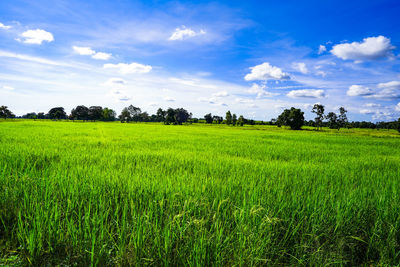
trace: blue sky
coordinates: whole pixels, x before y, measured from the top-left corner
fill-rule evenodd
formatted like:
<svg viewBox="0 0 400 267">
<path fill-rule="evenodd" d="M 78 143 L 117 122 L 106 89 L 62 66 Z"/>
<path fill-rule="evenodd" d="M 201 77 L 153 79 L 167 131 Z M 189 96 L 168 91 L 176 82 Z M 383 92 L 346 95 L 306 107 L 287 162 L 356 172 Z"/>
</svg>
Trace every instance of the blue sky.
<svg viewBox="0 0 400 267">
<path fill-rule="evenodd" d="M 336 111 L 342 105 L 348 110 L 350 120 L 392 120 L 400 117 L 400 18 L 400 1 L 124 1 L 89 1 L 59 0 L 48 1 L 2 0 L 0 4 L 0 104 L 9 106 L 18 116 L 31 111 L 46 112 L 53 106 L 64 106 L 68 112 L 77 105 L 98 105 L 110 107 L 119 112 L 123 107 L 133 104 L 152 114 L 159 107 L 184 107 L 198 117 L 210 112 L 223 116 L 227 110 L 251 118 L 268 120 L 280 114 L 284 108 L 294 106 L 303 109 L 308 120 L 314 116 L 309 112 L 314 103 L 323 103 L 328 111 Z"/>
</svg>

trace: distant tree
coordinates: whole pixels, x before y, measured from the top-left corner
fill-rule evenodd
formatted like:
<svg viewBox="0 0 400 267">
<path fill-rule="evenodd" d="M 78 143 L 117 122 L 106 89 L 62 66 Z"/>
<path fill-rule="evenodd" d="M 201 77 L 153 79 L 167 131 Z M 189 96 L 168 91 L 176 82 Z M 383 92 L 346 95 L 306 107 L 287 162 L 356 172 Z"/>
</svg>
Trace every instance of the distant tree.
<svg viewBox="0 0 400 267">
<path fill-rule="evenodd" d="M 118 116 L 121 122 L 122 123 L 131 121 L 131 115 L 129 111 L 128 112 L 128 108 L 123 108 L 123 110 L 122 110 L 120 115 Z"/>
<path fill-rule="evenodd" d="M 91 106 L 90 108 L 89 106 L 88 115 L 89 119 L 93 121 L 100 120 L 102 120 L 103 116 L 103 108 L 100 106 Z"/>
<path fill-rule="evenodd" d="M 319 130 L 322 126 L 323 121 L 324 117 L 324 111 L 325 109 L 323 105 L 319 104 L 315 104 L 313 107 L 312 112 L 316 114 L 317 116 L 315 118 L 315 123 L 317 127 L 317 130 Z"/>
<path fill-rule="evenodd" d="M 397 129 L 400 134 L 400 117 L 397 122 Z"/>
<path fill-rule="evenodd" d="M 208 114 L 207 114 L 204 116 L 206 123 L 211 124 L 212 124 L 213 120 L 213 117 L 211 113 L 210 113 Z"/>
<path fill-rule="evenodd" d="M 173 123 L 181 125 L 182 123 L 187 122 L 191 117 L 193 115 L 186 110 L 182 108 L 178 108 L 174 110 L 175 112 L 175 122 Z"/>
<path fill-rule="evenodd" d="M 165 120 L 166 115 L 166 111 L 165 111 L 160 108 L 157 110 L 156 117 L 157 121 L 160 122 L 164 122 Z"/>
<path fill-rule="evenodd" d="M 341 128 L 346 127 L 348 123 L 347 114 L 346 116 L 347 111 L 344 107 L 340 107 L 339 109 L 338 124 L 338 131 Z"/>
<path fill-rule="evenodd" d="M 330 129 L 339 129 L 338 117 L 337 116 L 334 112 L 329 112 L 326 116 L 325 118 L 328 120 L 328 124 Z"/>
<path fill-rule="evenodd" d="M 278 118 L 277 120 L 280 125 L 283 125 L 288 126 L 293 130 L 300 130 L 301 128 L 304 124 L 304 112 L 303 112 L 299 109 L 297 109 L 293 107 L 290 108 L 292 109 L 285 109 L 282 113 Z"/>
<path fill-rule="evenodd" d="M 227 112 L 226 113 L 226 124 L 228 125 L 232 124 L 232 115 L 230 111 L 229 111 Z"/>
<path fill-rule="evenodd" d="M 173 124 L 175 121 L 175 110 L 172 108 L 168 108 L 166 112 L 166 115 L 164 123 L 165 124 L 170 125 L 168 124 Z"/>
<path fill-rule="evenodd" d="M 234 127 L 237 123 L 237 118 L 236 114 L 233 114 L 232 117 L 232 124 Z"/>
<path fill-rule="evenodd" d="M 131 118 L 131 120 L 136 122 L 141 120 L 140 119 L 141 109 L 138 107 L 136 107 L 132 105 L 131 105 L 126 109 L 129 111 Z"/>
<path fill-rule="evenodd" d="M 12 118 L 16 116 L 9 110 L 7 106 L 0 106 L 0 118 L 5 118 L 3 119 Z"/>
<path fill-rule="evenodd" d="M 37 118 L 40 119 L 45 119 L 46 117 L 44 112 L 40 112 L 37 114 Z"/>
<path fill-rule="evenodd" d="M 50 109 L 50 110 L 47 115 L 50 119 L 56 120 L 65 119 L 67 118 L 67 115 L 63 107 L 57 107 Z"/>
<path fill-rule="evenodd" d="M 103 109 L 103 114 L 102 119 L 105 121 L 114 121 L 116 118 L 116 113 L 115 111 L 111 109 L 106 107 L 106 108 Z"/>
<path fill-rule="evenodd" d="M 37 119 L 37 114 L 34 112 L 30 112 L 32 113 L 28 113 L 24 115 L 22 115 L 22 118 L 29 119 Z"/>
<path fill-rule="evenodd" d="M 215 115 L 214 117 L 213 115 L 213 122 L 214 120 L 217 124 L 221 124 L 223 121 L 223 117 Z"/>
<path fill-rule="evenodd" d="M 243 126 L 244 124 L 244 119 L 243 115 L 240 115 L 237 123 L 239 126 Z"/>
<path fill-rule="evenodd" d="M 84 120 L 89 120 L 89 108 L 83 105 L 80 105 L 75 108 L 71 110 L 71 113 L 70 118 L 74 120 L 81 120 L 86 121 Z"/>
</svg>

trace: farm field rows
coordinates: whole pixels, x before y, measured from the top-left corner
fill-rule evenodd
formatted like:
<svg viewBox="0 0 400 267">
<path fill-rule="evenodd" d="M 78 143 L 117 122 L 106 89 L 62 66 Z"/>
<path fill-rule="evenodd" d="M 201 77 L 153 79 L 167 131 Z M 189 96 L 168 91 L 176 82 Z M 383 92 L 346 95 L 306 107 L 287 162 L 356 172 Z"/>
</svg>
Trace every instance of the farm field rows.
<svg viewBox="0 0 400 267">
<path fill-rule="evenodd" d="M 310 130 L 295 131 L 269 126 L 255 126 L 235 127 L 212 125 L 197 125 L 171 126 L 147 123 L 97 123 L 9 120 L 0 122 L 0 265 L 112 265 L 198 266 L 263 265 L 323 265 L 400 264 L 400 136 L 396 131 L 351 129 L 314 131 Z"/>
</svg>

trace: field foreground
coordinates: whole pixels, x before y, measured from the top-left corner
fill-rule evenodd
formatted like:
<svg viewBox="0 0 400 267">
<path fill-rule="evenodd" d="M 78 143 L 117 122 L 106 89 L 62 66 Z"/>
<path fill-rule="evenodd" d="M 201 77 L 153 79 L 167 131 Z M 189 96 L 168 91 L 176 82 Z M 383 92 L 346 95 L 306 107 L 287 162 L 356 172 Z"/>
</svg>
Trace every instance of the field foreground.
<svg viewBox="0 0 400 267">
<path fill-rule="evenodd" d="M 368 264 L 400 264 L 400 135 L 393 131 L 376 130 L 294 131 L 265 126 L 239 127 L 195 125 L 185 126 L 167 126 L 159 124 L 84 123 L 40 121 L 2 121 L 0 125 L 0 265 L 146 265 L 281 265 Z"/>
</svg>

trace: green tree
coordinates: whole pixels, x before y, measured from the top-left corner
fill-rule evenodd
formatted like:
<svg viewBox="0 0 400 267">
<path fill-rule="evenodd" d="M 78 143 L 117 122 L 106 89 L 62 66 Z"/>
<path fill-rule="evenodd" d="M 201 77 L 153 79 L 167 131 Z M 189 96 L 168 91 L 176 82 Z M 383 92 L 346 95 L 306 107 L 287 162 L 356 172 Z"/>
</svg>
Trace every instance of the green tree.
<svg viewBox="0 0 400 267">
<path fill-rule="evenodd" d="M 211 124 L 212 124 L 213 120 L 213 117 L 211 113 L 205 115 L 204 116 L 206 123 Z"/>
<path fill-rule="evenodd" d="M 103 109 L 103 114 L 102 119 L 105 121 L 114 121 L 116 117 L 116 113 L 115 111 L 111 109 L 106 107 L 106 108 Z"/>
<path fill-rule="evenodd" d="M 223 117 L 215 115 L 214 117 L 213 115 L 213 122 L 214 120 L 217 124 L 221 124 L 223 121 Z"/>
<path fill-rule="evenodd" d="M 100 120 L 103 118 L 103 108 L 100 106 L 91 106 L 90 108 L 89 106 L 88 115 L 89 119 L 93 121 Z"/>
<path fill-rule="evenodd" d="M 232 124 L 232 115 L 230 111 L 229 111 L 227 112 L 226 113 L 226 124 L 228 125 Z"/>
<path fill-rule="evenodd" d="M 397 122 L 397 129 L 400 134 L 400 117 Z"/>
<path fill-rule="evenodd" d="M 67 115 L 63 107 L 57 107 L 50 109 L 50 110 L 47 115 L 48 115 L 49 118 L 55 120 L 66 119 L 67 117 Z"/>
<path fill-rule="evenodd" d="M 191 117 L 193 115 L 186 110 L 182 108 L 178 108 L 174 110 L 175 112 L 175 116 L 174 114 L 175 120 L 175 122 L 173 123 L 180 125 L 185 122 L 187 122 Z"/>
<path fill-rule="evenodd" d="M 160 122 L 164 122 L 165 120 L 166 115 L 166 111 L 165 111 L 160 108 L 157 110 L 156 117 L 157 121 Z"/>
<path fill-rule="evenodd" d="M 282 125 L 288 126 L 293 130 L 300 130 L 301 128 L 304 124 L 304 112 L 303 112 L 299 109 L 297 109 L 293 107 L 290 108 L 292 109 L 285 109 L 282 113 L 278 118 L 277 121 Z"/>
<path fill-rule="evenodd" d="M 130 120 L 131 122 L 131 115 L 129 111 L 128 112 L 128 108 L 125 107 L 121 112 L 121 115 L 120 113 L 119 118 L 121 122 L 122 123 L 126 122 L 127 124 Z"/>
<path fill-rule="evenodd" d="M 244 124 L 244 119 L 243 115 L 240 115 L 237 123 L 239 126 L 243 126 Z"/>
<path fill-rule="evenodd" d="M 337 116 L 334 112 L 329 112 L 326 117 L 327 121 L 328 119 L 328 124 L 330 129 L 339 129 L 338 117 Z"/>
<path fill-rule="evenodd" d="M 341 128 L 346 127 L 348 123 L 347 114 L 346 116 L 347 111 L 344 107 L 340 107 L 339 109 L 338 124 L 338 131 Z"/>
<path fill-rule="evenodd" d="M 233 114 L 232 117 L 232 123 L 234 127 L 237 123 L 237 118 L 236 114 Z"/>
<path fill-rule="evenodd" d="M 319 104 L 316 104 L 313 106 L 312 113 L 314 113 L 318 116 L 315 117 L 315 123 L 317 127 L 317 130 L 319 130 L 322 126 L 323 121 L 324 117 L 324 111 L 325 109 L 323 105 Z"/>
<path fill-rule="evenodd" d="M 89 114 L 89 110 L 86 106 L 82 105 L 80 105 L 73 109 L 72 109 L 70 118 L 74 120 L 82 120 L 84 121 L 89 119 L 88 112 Z"/>
</svg>

